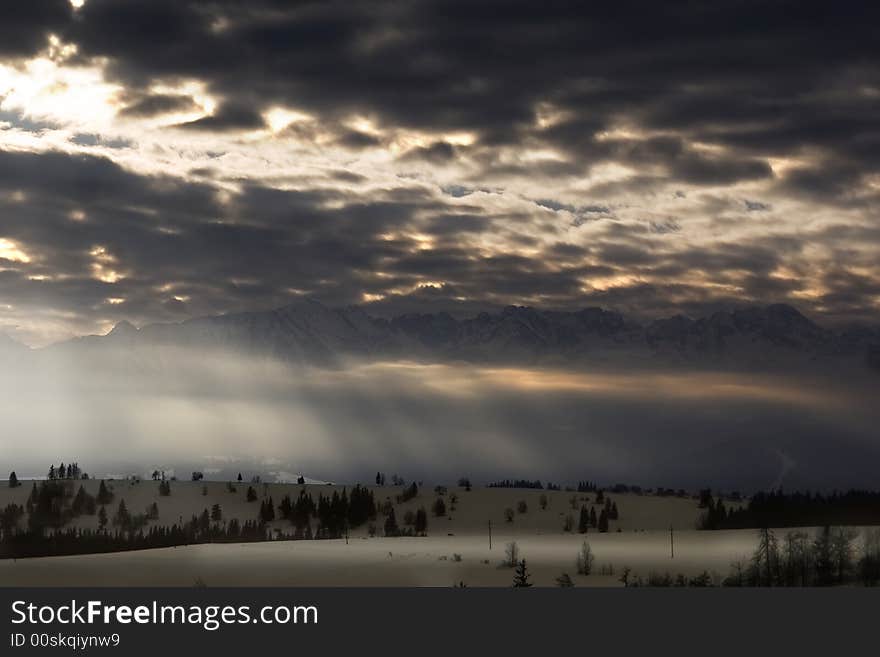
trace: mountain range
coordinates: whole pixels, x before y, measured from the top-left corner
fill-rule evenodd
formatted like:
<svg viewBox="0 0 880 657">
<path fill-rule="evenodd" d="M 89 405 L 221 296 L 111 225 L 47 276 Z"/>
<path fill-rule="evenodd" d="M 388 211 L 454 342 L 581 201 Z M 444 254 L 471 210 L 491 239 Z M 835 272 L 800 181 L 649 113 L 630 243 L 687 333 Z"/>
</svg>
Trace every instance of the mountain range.
<svg viewBox="0 0 880 657">
<path fill-rule="evenodd" d="M 38 350 L 53 353 L 96 354 L 123 351 L 139 352 L 165 346 L 192 349 L 214 349 L 266 356 L 292 363 L 328 365 L 350 358 L 370 360 L 405 359 L 434 362 L 459 361 L 498 364 L 543 363 L 565 365 L 585 364 L 615 366 L 651 364 L 756 369 L 850 365 L 880 371 L 880 326 L 833 330 L 820 326 L 790 306 L 781 304 L 747 307 L 694 319 L 679 315 L 640 324 L 616 312 L 593 307 L 569 312 L 514 306 L 461 319 L 446 313 L 406 314 L 388 319 L 371 316 L 360 307 L 331 308 L 307 298 L 279 309 L 196 318 L 178 323 L 149 324 L 139 329 L 124 320 L 105 335 L 76 338 Z M 15 349 L 0 341 L 0 354 Z"/>
</svg>

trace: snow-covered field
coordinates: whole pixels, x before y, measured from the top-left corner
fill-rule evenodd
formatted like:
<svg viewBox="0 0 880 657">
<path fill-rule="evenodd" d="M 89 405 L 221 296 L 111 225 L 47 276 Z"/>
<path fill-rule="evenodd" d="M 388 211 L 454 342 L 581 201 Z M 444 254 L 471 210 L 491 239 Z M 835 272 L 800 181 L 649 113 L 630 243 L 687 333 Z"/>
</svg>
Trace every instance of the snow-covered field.
<svg viewBox="0 0 880 657">
<path fill-rule="evenodd" d="M 449 586 L 463 581 L 467 586 L 506 586 L 512 584 L 513 570 L 502 566 L 506 544 L 515 540 L 537 586 L 552 586 L 559 575 L 567 572 L 579 586 L 617 585 L 623 567 L 646 578 L 650 572 L 693 575 L 705 570 L 726 576 L 732 561 L 749 556 L 755 546 L 755 531 L 698 532 L 694 528 L 700 512 L 694 499 L 630 494 L 608 494 L 618 507 L 620 520 L 611 522 L 611 532 L 602 534 L 591 528 L 585 536 L 576 532 L 580 505 L 594 506 L 595 493 L 495 488 L 451 489 L 443 496 L 449 509 L 454 494 L 458 501 L 446 517 L 429 517 L 427 538 L 368 538 L 366 526 L 353 531 L 349 540 L 277 541 L 262 543 L 200 545 L 122 553 L 0 561 L 0 586 L 77 585 L 140 586 L 190 586 L 198 581 L 213 586 Z M 235 492 L 228 491 L 225 482 L 172 482 L 172 495 L 160 498 L 156 482 L 112 482 L 115 499 L 107 508 L 111 517 L 121 498 L 133 513 L 156 501 L 160 509 L 159 524 L 173 524 L 219 502 L 225 519 L 235 517 L 242 521 L 256 518 L 260 502 L 246 502 L 247 484 L 237 484 Z M 408 509 L 429 508 L 437 496 L 431 487 L 424 487 L 416 499 L 394 506 L 400 524 Z M 271 495 L 276 506 L 286 493 L 297 496 L 302 486 L 287 484 L 254 485 L 260 496 Z M 576 556 L 584 540 L 588 541 L 595 556 L 593 575 L 577 576 Z M 16 489 L 0 488 L 0 505 L 25 502 L 31 482 Z M 399 493 L 399 487 L 372 487 L 378 503 Z M 505 519 L 505 508 L 517 508 L 520 501 L 526 502 L 527 512 L 515 514 L 511 523 Z M 96 516 L 82 516 L 74 522 L 81 527 L 97 527 Z M 314 495 L 331 493 L 335 487 L 311 485 L 306 489 Z M 575 533 L 562 531 L 568 514 L 574 517 Z M 274 527 L 284 532 L 293 530 L 287 522 L 275 521 Z M 670 528 L 674 529 L 675 557 L 671 557 Z M 86 488 L 94 494 L 99 482 L 89 481 Z M 547 509 L 541 509 L 541 495 L 547 495 Z M 382 515 L 375 521 L 381 535 Z M 489 522 L 492 526 L 492 548 L 489 544 Z"/>
<path fill-rule="evenodd" d="M 487 538 L 475 535 L 416 538 L 386 538 L 315 541 L 285 541 L 238 544 L 214 544 L 110 554 L 0 561 L 0 584 L 7 586 L 52 586 L 61 583 L 71 586 L 190 586 L 199 581 L 209 586 L 451 586 L 462 581 L 469 586 L 510 586 L 514 571 L 498 565 L 503 561 L 506 543 L 515 539 L 537 586 L 555 586 L 555 578 L 565 571 L 572 577 L 576 586 L 619 586 L 618 577 L 624 567 L 630 567 L 634 575 L 648 576 L 649 572 L 694 575 L 705 569 L 726 576 L 732 561 L 749 555 L 754 548 L 756 532 L 748 530 L 708 532 L 686 531 L 675 534 L 675 558 L 670 558 L 669 531 L 656 531 L 577 535 L 494 536 L 490 551 Z M 588 540 L 596 558 L 592 576 L 578 576 L 575 563 L 582 541 Z M 602 568 L 613 565 L 615 575 L 601 575 Z"/>
</svg>

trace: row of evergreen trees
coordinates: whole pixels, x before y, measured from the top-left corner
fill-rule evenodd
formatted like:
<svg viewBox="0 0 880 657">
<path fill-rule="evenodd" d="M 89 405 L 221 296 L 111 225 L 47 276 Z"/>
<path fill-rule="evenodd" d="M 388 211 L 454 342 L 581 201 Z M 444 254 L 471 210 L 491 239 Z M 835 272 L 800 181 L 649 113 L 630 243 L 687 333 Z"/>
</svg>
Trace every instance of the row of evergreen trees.
<svg viewBox="0 0 880 657">
<path fill-rule="evenodd" d="M 261 502 L 259 518 L 262 522 L 271 522 L 278 517 L 289 521 L 294 525 L 295 537 L 304 537 L 311 534 L 311 518 L 317 518 L 316 538 L 339 538 L 349 530 L 376 518 L 377 510 L 373 492 L 357 484 L 350 493 L 344 488 L 341 493 L 333 490 L 332 495 L 326 496 L 320 493 L 316 502 L 311 494 L 302 489 L 295 500 L 286 494 L 277 507 L 278 513 L 271 497 Z"/>
<path fill-rule="evenodd" d="M 0 543 L 0 558 L 17 558 L 82 554 L 168 547 L 209 542 L 246 542 L 271 540 L 271 535 L 263 524 L 253 521 L 241 523 L 234 519 L 226 523 L 212 521 L 212 516 L 206 508 L 199 517 L 194 515 L 190 521 L 181 525 L 175 524 L 170 527 L 156 525 L 136 530 L 117 529 L 113 531 L 69 528 L 48 533 L 30 530 L 4 534 Z"/>
<path fill-rule="evenodd" d="M 54 480 L 58 479 L 62 480 L 67 479 L 75 480 L 80 479 L 88 479 L 88 475 L 82 472 L 77 462 L 71 463 L 66 466 L 63 462 L 56 468 L 53 464 L 46 475 L 49 480 Z"/>
<path fill-rule="evenodd" d="M 540 480 L 534 480 L 534 481 L 522 479 L 506 479 L 489 483 L 486 487 L 493 488 L 512 488 L 535 489 L 544 489 L 544 486 Z"/>
<path fill-rule="evenodd" d="M 609 520 L 616 520 L 620 517 L 616 504 L 608 498 L 606 504 L 597 516 L 595 507 L 591 507 L 588 512 L 586 505 L 582 505 L 580 510 L 578 526 L 579 533 L 587 533 L 589 527 L 595 528 L 600 532 L 607 532 L 609 529 Z"/>
<path fill-rule="evenodd" d="M 864 526 L 869 525 L 880 525 L 880 491 L 852 490 L 824 495 L 820 493 L 802 492 L 786 493 L 778 490 L 767 493 L 761 492 L 753 495 L 744 507 L 727 510 L 720 501 L 713 501 L 710 493 L 706 498 L 701 492 L 701 500 L 706 504 L 705 529 L 726 529 L 838 525 Z"/>
</svg>

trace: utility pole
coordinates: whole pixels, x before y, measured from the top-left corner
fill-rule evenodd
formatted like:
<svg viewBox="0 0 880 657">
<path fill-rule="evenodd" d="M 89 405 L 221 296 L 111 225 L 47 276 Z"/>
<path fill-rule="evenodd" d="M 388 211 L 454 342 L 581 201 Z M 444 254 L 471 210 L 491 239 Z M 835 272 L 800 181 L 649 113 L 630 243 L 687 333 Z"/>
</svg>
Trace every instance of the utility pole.
<svg viewBox="0 0 880 657">
<path fill-rule="evenodd" d="M 674 559 L 674 536 L 673 527 L 674 526 L 670 525 L 670 541 L 671 559 Z"/>
<path fill-rule="evenodd" d="M 491 519 L 488 522 L 488 528 L 489 546 L 490 552 L 492 548 L 492 546 Z"/>
</svg>

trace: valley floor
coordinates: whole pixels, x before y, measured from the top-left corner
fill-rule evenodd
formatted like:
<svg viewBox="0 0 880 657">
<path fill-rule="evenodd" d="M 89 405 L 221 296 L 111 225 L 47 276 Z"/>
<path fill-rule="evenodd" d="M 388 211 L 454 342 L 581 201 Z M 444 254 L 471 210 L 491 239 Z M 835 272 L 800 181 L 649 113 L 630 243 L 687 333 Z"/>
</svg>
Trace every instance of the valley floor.
<svg viewBox="0 0 880 657">
<path fill-rule="evenodd" d="M 576 586 L 620 586 L 618 579 L 624 567 L 631 567 L 633 577 L 666 572 L 691 576 L 706 570 L 718 578 L 728 575 L 732 561 L 748 558 L 756 544 L 756 533 L 752 529 L 708 532 L 684 531 L 675 533 L 675 557 L 671 559 L 669 531 L 657 531 L 524 536 L 494 535 L 491 551 L 486 536 L 471 535 L 416 538 L 354 538 L 350 540 L 281 541 L 235 544 L 210 544 L 119 553 L 0 561 L 0 586 L 192 586 L 200 583 L 209 586 L 452 586 L 462 581 L 468 586 L 511 586 L 514 570 L 502 566 L 506 544 L 515 539 L 536 586 L 555 586 L 555 578 L 564 572 L 571 576 Z M 583 541 L 588 540 L 596 558 L 591 576 L 577 576 L 576 557 Z"/>
</svg>

